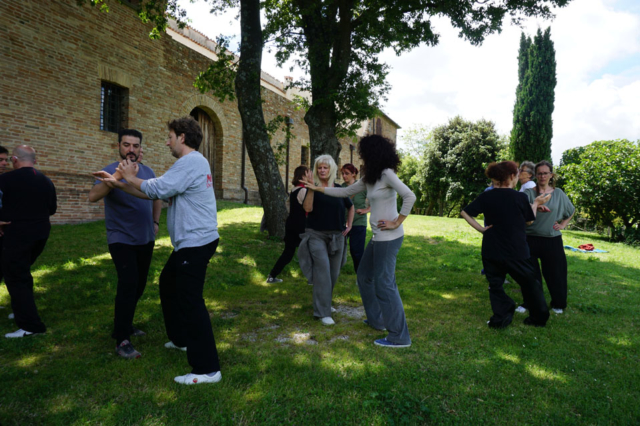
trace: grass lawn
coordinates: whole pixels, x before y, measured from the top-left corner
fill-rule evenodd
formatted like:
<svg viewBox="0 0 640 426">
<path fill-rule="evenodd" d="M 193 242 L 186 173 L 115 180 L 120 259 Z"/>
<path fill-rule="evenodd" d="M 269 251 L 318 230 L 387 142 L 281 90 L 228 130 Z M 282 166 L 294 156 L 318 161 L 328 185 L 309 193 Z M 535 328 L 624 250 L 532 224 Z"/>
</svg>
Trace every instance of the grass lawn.
<svg viewBox="0 0 640 426">
<path fill-rule="evenodd" d="M 553 315 L 545 329 L 525 327 L 519 314 L 508 329 L 496 332 L 485 325 L 491 314 L 485 277 L 481 276 L 480 235 L 460 219 L 410 216 L 405 223 L 406 237 L 398 258 L 397 279 L 414 345 L 407 349 L 379 348 L 372 341 L 385 335 L 363 325 L 361 304 L 351 261 L 344 267 L 334 294 L 336 327 L 327 327 L 312 319 L 311 292 L 295 261 L 282 273 L 283 284 L 267 285 L 264 280 L 284 246 L 259 234 L 260 208 L 219 201 L 220 246 L 209 267 L 204 291 L 221 357 L 223 380 L 217 384 L 185 387 L 174 383 L 172 377 L 190 372 L 184 352 L 164 349 L 166 339 L 158 292 L 158 276 L 172 249 L 164 226 L 156 245 L 147 288 L 138 306 L 134 324 L 149 334 L 132 340 L 142 359 L 127 361 L 116 356 L 111 335 L 116 274 L 108 252 L 103 222 L 54 227 L 47 248 L 34 267 L 38 308 L 49 329 L 46 335 L 11 340 L 0 338 L 0 425 L 61 424 L 219 425 L 228 424 L 287 424 L 310 425 L 351 424 L 515 424 L 519 425 L 602 424 L 623 425 L 640 423 L 639 249 L 607 242 L 592 233 L 565 232 L 565 243 L 574 246 L 590 242 L 610 253 L 602 254 L 567 253 L 569 265 L 569 306 L 563 315 Z M 14 322 L 7 319 L 11 304 L 4 284 L 0 288 L 0 334 L 16 330 Z M 522 300 L 516 284 L 506 286 L 516 303 Z"/>
</svg>

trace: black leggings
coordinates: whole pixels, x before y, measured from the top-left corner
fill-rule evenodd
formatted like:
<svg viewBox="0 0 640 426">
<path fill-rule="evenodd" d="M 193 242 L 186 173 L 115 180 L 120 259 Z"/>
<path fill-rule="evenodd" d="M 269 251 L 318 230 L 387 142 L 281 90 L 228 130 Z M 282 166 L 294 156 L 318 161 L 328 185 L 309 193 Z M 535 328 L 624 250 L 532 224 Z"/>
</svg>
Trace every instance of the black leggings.
<svg viewBox="0 0 640 426">
<path fill-rule="evenodd" d="M 286 266 L 290 263 L 294 256 L 296 250 L 299 246 L 301 241 L 299 234 L 290 233 L 288 232 L 285 237 L 284 242 L 285 242 L 285 246 L 284 250 L 271 271 L 269 275 L 274 278 L 278 276 Z"/>
<path fill-rule="evenodd" d="M 563 243 L 562 236 L 552 237 L 540 237 L 527 235 L 527 240 L 530 251 L 530 261 L 534 270 L 536 279 L 541 282 L 543 275 L 551 297 L 550 308 L 565 309 L 567 305 L 567 262 Z M 528 302 L 525 297 L 525 304 Z"/>
</svg>

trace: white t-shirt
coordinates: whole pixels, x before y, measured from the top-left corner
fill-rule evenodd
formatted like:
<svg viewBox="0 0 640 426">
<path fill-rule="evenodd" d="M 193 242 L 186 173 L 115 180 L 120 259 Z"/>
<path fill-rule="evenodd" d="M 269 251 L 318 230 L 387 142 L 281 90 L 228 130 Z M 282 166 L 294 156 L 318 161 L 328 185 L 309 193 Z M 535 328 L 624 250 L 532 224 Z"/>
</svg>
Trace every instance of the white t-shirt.
<svg viewBox="0 0 640 426">
<path fill-rule="evenodd" d="M 527 189 L 536 187 L 536 183 L 532 181 L 529 181 L 527 182 L 521 186 L 520 190 L 518 191 L 523 192 Z"/>
</svg>

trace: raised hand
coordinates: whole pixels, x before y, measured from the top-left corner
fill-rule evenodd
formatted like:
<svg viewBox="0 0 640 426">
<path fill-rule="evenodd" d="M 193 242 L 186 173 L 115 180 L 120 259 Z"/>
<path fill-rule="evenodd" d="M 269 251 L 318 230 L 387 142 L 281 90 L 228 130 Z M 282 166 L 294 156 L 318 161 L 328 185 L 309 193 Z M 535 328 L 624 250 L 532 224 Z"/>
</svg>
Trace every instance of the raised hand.
<svg viewBox="0 0 640 426">
<path fill-rule="evenodd" d="M 119 171 L 123 178 L 128 181 L 132 178 L 136 178 L 139 168 L 138 163 L 125 159 L 118 166 L 117 171 Z"/>
<path fill-rule="evenodd" d="M 533 201 L 536 203 L 540 206 L 546 203 L 550 200 L 551 196 L 551 194 L 543 194 L 539 196 Z"/>
<path fill-rule="evenodd" d="M 315 184 L 313 181 L 313 179 L 308 179 L 306 176 L 305 178 L 300 180 L 300 183 L 304 184 L 306 188 L 313 190 L 317 190 L 321 187 L 315 185 Z"/>
</svg>

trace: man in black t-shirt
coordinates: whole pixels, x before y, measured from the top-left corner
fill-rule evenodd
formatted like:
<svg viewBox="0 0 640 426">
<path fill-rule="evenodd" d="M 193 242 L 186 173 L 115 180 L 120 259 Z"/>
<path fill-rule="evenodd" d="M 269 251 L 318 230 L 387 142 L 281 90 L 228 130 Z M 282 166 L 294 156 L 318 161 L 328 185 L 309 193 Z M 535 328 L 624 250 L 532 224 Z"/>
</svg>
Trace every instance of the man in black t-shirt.
<svg viewBox="0 0 640 426">
<path fill-rule="evenodd" d="M 15 148 L 11 157 L 14 170 L 0 175 L 0 190 L 2 194 L 2 208 L 0 212 L 0 221 L 9 223 L 3 226 L 3 240 L 1 265 L 5 280 L 11 299 L 11 304 L 18 330 L 4 335 L 8 338 L 18 338 L 46 332 L 46 327 L 39 317 L 33 294 L 33 278 L 30 271 L 31 266 L 42 252 L 49 236 L 50 226 L 49 216 L 55 214 L 57 207 L 55 187 L 51 181 L 34 167 L 36 161 L 34 149 L 24 144 Z"/>
</svg>

